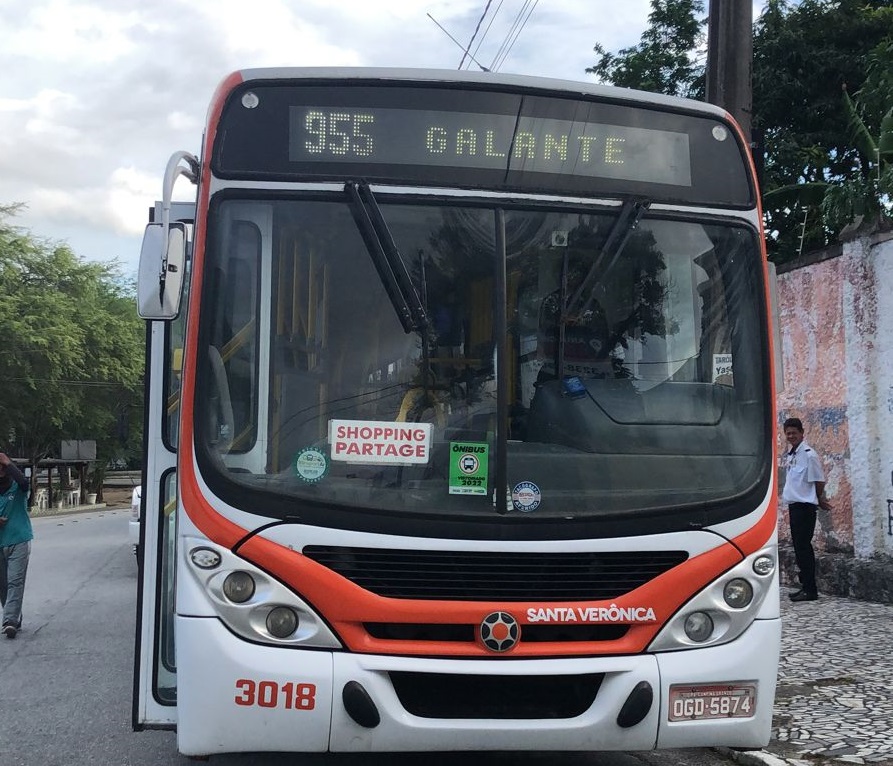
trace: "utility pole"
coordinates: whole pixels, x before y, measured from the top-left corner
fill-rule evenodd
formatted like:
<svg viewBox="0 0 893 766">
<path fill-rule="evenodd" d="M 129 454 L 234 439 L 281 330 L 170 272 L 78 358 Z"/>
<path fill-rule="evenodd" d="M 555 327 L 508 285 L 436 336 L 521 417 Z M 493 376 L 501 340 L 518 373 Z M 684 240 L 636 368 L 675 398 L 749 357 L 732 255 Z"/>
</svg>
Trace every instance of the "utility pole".
<svg viewBox="0 0 893 766">
<path fill-rule="evenodd" d="M 706 83 L 707 101 L 724 108 L 739 122 L 747 142 L 751 141 L 753 39 L 752 34 L 752 0 L 710 0 L 709 6 L 707 65 Z"/>
</svg>

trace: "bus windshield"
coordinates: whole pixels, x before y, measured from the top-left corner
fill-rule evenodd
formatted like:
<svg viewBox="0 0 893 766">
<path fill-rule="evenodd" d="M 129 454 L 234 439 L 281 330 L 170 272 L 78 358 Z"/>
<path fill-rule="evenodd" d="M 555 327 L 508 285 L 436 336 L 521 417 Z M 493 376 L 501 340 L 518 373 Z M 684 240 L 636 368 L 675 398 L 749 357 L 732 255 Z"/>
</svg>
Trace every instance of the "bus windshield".
<svg viewBox="0 0 893 766">
<path fill-rule="evenodd" d="M 231 504 L 274 518 L 298 517 L 322 524 L 338 508 L 388 516 L 492 521 L 497 512 L 519 520 L 634 518 L 656 513 L 680 519 L 679 509 L 699 509 L 704 523 L 733 516 L 736 499 L 765 486 L 770 440 L 768 381 L 762 350 L 766 342 L 758 233 L 739 223 L 658 214 L 639 207 L 527 201 L 380 196 L 363 205 L 349 195 L 263 196 L 240 192 L 213 201 L 209 215 L 195 408 L 196 456 L 211 489 Z M 505 485 L 496 487 L 499 461 Z"/>
</svg>

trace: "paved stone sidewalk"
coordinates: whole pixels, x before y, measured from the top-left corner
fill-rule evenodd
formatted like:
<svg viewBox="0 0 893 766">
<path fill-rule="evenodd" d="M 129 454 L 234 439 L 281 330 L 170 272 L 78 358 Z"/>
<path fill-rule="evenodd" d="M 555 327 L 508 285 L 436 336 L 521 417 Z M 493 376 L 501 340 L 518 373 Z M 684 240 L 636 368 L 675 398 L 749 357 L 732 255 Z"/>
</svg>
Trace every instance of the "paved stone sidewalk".
<svg viewBox="0 0 893 766">
<path fill-rule="evenodd" d="M 789 590 L 782 589 L 782 648 L 773 724 L 773 737 L 768 748 L 758 753 L 741 754 L 737 760 L 767 763 L 812 764 L 822 762 L 893 765 L 893 606 L 825 596 L 814 602 L 792 603 L 788 600 Z"/>
</svg>

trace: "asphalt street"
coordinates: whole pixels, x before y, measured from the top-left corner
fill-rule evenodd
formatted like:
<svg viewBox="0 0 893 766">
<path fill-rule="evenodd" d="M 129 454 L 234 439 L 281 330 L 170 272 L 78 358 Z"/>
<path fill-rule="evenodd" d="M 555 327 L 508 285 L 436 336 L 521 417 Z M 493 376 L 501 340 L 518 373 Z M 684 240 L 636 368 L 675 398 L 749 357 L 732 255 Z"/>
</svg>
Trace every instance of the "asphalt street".
<svg viewBox="0 0 893 766">
<path fill-rule="evenodd" d="M 177 754 L 175 735 L 172 731 L 131 731 L 131 693 L 137 573 L 127 536 L 129 507 L 34 518 L 35 539 L 26 589 L 23 632 L 14 640 L 0 639 L 0 766 L 184 766 L 193 762 Z M 731 756 L 706 750 L 679 750 L 648 753 L 435 753 L 320 755 L 272 753 L 213 756 L 212 766 L 395 766 L 726 766 Z"/>
</svg>

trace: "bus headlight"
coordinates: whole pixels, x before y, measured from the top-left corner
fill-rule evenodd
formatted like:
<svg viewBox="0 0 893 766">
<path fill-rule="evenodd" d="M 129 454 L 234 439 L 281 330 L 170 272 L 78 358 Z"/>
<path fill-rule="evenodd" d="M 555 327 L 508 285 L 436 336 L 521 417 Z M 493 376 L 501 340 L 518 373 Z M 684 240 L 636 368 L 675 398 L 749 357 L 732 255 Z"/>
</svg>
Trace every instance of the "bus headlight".
<svg viewBox="0 0 893 766">
<path fill-rule="evenodd" d="M 266 626 L 271 635 L 277 638 L 285 638 L 293 634 L 297 629 L 299 623 L 298 616 L 295 611 L 287 607 L 278 606 L 272 609 L 266 619 Z"/>
<path fill-rule="evenodd" d="M 737 609 L 742 609 L 747 607 L 751 602 L 753 598 L 753 588 L 748 581 L 742 578 L 735 578 L 725 583 L 723 594 L 725 602 L 731 607 Z"/>
<path fill-rule="evenodd" d="M 243 571 L 235 571 L 227 575 L 223 583 L 223 592 L 226 597 L 234 603 L 241 604 L 246 602 L 251 599 L 255 591 L 255 583 L 251 575 Z"/>
<path fill-rule="evenodd" d="M 344 649 L 342 643 L 320 615 L 294 591 L 250 561 L 225 548 L 201 539 L 186 537 L 183 541 L 183 556 L 190 578 L 184 581 L 181 590 L 184 607 L 189 614 L 207 615 L 209 605 L 220 621 L 233 633 L 255 643 L 300 648 L 309 647 L 336 650 Z M 216 566 L 206 566 L 216 560 Z"/>
<path fill-rule="evenodd" d="M 735 640 L 750 627 L 759 614 L 770 620 L 778 618 L 776 548 L 771 545 L 745 558 L 693 596 L 668 620 L 649 645 L 648 652 L 675 651 L 724 644 Z M 772 601 L 767 602 L 767 595 L 775 595 L 774 606 Z"/>
<path fill-rule="evenodd" d="M 710 615 L 705 612 L 693 612 L 686 617 L 684 623 L 684 630 L 689 639 L 697 643 L 702 643 L 710 638 L 714 629 L 714 623 Z"/>
</svg>

